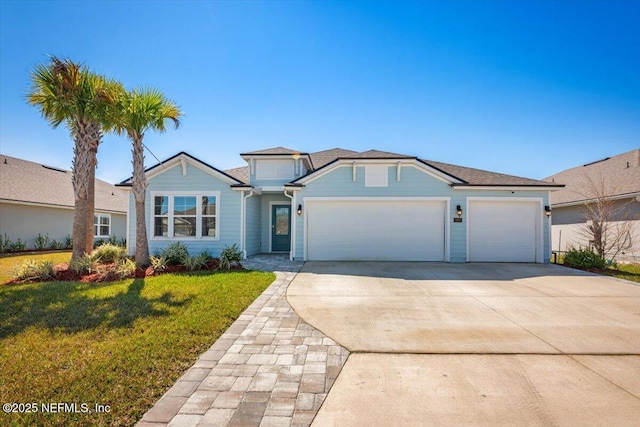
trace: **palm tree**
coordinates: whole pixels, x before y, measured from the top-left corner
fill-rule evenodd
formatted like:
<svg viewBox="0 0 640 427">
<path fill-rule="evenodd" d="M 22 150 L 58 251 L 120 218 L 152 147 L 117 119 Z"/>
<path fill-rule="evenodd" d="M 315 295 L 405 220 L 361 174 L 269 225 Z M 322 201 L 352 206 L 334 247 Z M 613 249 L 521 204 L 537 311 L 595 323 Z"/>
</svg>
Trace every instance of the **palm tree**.
<svg viewBox="0 0 640 427">
<path fill-rule="evenodd" d="M 145 205 L 146 178 L 144 163 L 144 146 L 143 141 L 146 131 L 151 130 L 162 132 L 166 131 L 165 124 L 167 120 L 173 121 L 176 129 L 180 126 L 179 119 L 183 114 L 179 107 L 156 89 L 150 88 L 146 89 L 135 89 L 124 94 L 121 100 L 120 114 L 116 128 L 119 133 L 126 133 L 132 144 L 133 165 L 132 188 L 135 202 L 136 222 L 136 243 L 135 256 L 136 266 L 141 267 L 149 265 L 150 261 L 146 228 Z"/>
<path fill-rule="evenodd" d="M 31 76 L 32 87 L 27 96 L 27 102 L 38 108 L 45 119 L 55 128 L 65 122 L 74 141 L 74 154 L 72 165 L 75 206 L 73 229 L 73 248 L 72 259 L 77 259 L 92 250 L 93 240 L 93 228 L 95 171 L 97 164 L 97 153 L 104 131 L 113 126 L 114 110 L 117 94 L 123 89 L 120 84 L 92 72 L 86 67 L 67 59 L 61 60 L 54 56 L 48 65 L 37 65 Z"/>
</svg>

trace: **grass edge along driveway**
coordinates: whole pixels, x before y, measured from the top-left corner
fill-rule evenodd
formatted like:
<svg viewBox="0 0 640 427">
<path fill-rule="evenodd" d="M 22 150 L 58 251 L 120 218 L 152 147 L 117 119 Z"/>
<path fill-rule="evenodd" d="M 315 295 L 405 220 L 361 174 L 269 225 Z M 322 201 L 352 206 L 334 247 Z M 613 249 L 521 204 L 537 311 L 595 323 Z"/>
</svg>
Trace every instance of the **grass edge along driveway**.
<svg viewBox="0 0 640 427">
<path fill-rule="evenodd" d="M 107 283 L 50 282 L 7 286 L 0 286 L 0 402 L 37 403 L 38 413 L 0 413 L 0 425 L 132 425 L 152 406 L 197 359 L 275 279 L 274 273 L 244 272 L 169 274 L 149 278 Z M 66 409 L 58 413 L 41 413 L 41 405 L 52 402 L 76 404 L 76 410 Z M 95 404 L 108 405 L 109 413 L 92 413 Z M 86 404 L 91 409 L 85 413 L 82 405 Z"/>
</svg>

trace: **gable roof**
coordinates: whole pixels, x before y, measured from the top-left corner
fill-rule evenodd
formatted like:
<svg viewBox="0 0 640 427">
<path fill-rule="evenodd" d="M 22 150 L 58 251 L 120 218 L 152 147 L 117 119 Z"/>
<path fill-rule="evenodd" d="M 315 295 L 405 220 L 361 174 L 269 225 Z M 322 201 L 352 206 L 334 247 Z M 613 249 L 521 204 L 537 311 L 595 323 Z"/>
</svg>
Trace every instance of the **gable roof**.
<svg viewBox="0 0 640 427">
<path fill-rule="evenodd" d="M 240 156 L 266 155 L 288 155 L 295 154 L 304 155 L 308 155 L 308 153 L 304 153 L 299 151 L 284 147 L 273 147 L 275 148 L 264 149 L 245 153 L 241 153 Z"/>
<path fill-rule="evenodd" d="M 553 183 L 516 176 L 504 174 L 450 164 L 428 160 L 421 160 L 422 162 L 462 181 L 467 185 L 476 186 L 524 186 L 561 187 L 561 185 Z"/>
<path fill-rule="evenodd" d="M 604 178 L 606 187 L 610 193 L 611 197 L 618 198 L 627 195 L 631 197 L 640 193 L 640 148 L 631 151 L 565 170 L 544 179 L 548 182 L 565 184 L 566 186 L 563 190 L 553 193 L 551 199 L 552 205 L 582 203 L 592 198 L 589 190 L 590 180 L 597 182 Z"/>
<path fill-rule="evenodd" d="M 75 202 L 72 181 L 72 172 L 67 170 L 57 168 L 5 155 L 0 155 L 0 200 L 4 201 L 42 205 L 47 205 L 54 207 L 74 208 Z M 107 182 L 95 179 L 95 210 L 100 211 L 123 213 L 127 212 L 128 194 L 124 191 Z"/>
<path fill-rule="evenodd" d="M 327 164 L 332 162 L 338 158 L 357 154 L 358 152 L 350 150 L 339 148 L 334 148 L 332 149 L 325 150 L 309 154 L 310 155 L 314 169 L 319 169 Z"/>
<path fill-rule="evenodd" d="M 383 151 L 375 150 L 366 151 L 345 156 L 341 156 L 341 158 L 348 159 L 416 159 L 416 156 L 411 156 Z"/>
<path fill-rule="evenodd" d="M 172 168 L 183 159 L 188 160 L 200 167 L 204 170 L 215 175 L 220 175 L 218 176 L 232 185 L 244 184 L 244 182 L 226 172 L 216 168 L 185 152 L 182 151 L 173 156 L 144 170 L 146 175 L 155 175 L 161 173 L 163 168 Z M 132 184 L 132 176 L 115 185 L 123 187 L 130 187 Z"/>
</svg>

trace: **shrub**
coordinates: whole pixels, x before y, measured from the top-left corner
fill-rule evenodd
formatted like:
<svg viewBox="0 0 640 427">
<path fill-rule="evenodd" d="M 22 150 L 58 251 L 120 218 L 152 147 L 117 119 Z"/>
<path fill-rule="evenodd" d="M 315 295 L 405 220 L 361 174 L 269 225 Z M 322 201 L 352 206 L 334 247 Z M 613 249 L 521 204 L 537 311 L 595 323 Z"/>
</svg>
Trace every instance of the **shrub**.
<svg viewBox="0 0 640 427">
<path fill-rule="evenodd" d="M 581 268 L 590 268 L 603 269 L 605 266 L 605 260 L 603 259 L 591 249 L 587 248 L 582 248 L 578 249 L 572 248 L 566 253 L 564 260 L 565 264 Z"/>
<path fill-rule="evenodd" d="M 159 272 L 166 270 L 168 264 L 167 261 L 166 257 L 162 256 L 157 257 L 153 256 L 150 256 L 150 261 L 154 271 Z"/>
<path fill-rule="evenodd" d="M 226 246 L 221 253 L 220 258 L 220 267 L 223 269 L 230 269 L 234 265 L 238 263 L 242 260 L 242 254 L 237 247 L 235 243 L 231 246 Z"/>
<path fill-rule="evenodd" d="M 49 247 L 51 249 L 57 250 L 64 249 L 65 247 L 63 242 L 59 242 L 54 239 L 52 239 L 50 244 Z"/>
<path fill-rule="evenodd" d="M 66 249 L 70 249 L 73 247 L 73 243 L 72 236 L 70 235 L 65 236 L 64 247 Z"/>
<path fill-rule="evenodd" d="M 104 243 L 99 246 L 92 252 L 91 257 L 92 261 L 97 262 L 105 263 L 116 262 L 126 257 L 126 250 L 119 246 L 109 243 Z"/>
<path fill-rule="evenodd" d="M 78 274 L 86 274 L 94 270 L 94 263 L 90 255 L 85 253 L 81 258 L 77 259 L 72 259 L 69 264 L 69 268 Z"/>
<path fill-rule="evenodd" d="M 44 280 L 53 278 L 55 274 L 52 261 L 48 260 L 27 259 L 21 264 L 16 266 L 13 273 L 15 278 L 19 280 Z"/>
<path fill-rule="evenodd" d="M 26 243 L 22 242 L 20 238 L 18 238 L 17 241 L 13 242 L 10 243 L 8 249 L 9 252 L 18 252 L 25 251 L 26 249 Z"/>
<path fill-rule="evenodd" d="M 124 258 L 117 261 L 116 269 L 116 273 L 121 279 L 131 277 L 135 274 L 136 268 L 135 262 L 127 257 Z"/>
<path fill-rule="evenodd" d="M 4 235 L 0 235 L 0 253 L 3 253 L 8 252 L 11 245 L 11 241 L 8 237 L 6 233 Z"/>
<path fill-rule="evenodd" d="M 50 244 L 51 240 L 48 235 L 48 233 L 44 236 L 42 236 L 39 232 L 38 235 L 35 239 L 35 247 L 36 249 L 41 251 L 47 248 Z"/>
<path fill-rule="evenodd" d="M 204 269 L 211 258 L 208 252 L 205 251 L 200 254 L 196 256 L 187 258 L 184 262 L 185 267 L 190 271 Z"/>
<path fill-rule="evenodd" d="M 174 242 L 161 252 L 160 255 L 161 257 L 165 257 L 169 265 L 177 265 L 184 264 L 189 257 L 188 250 L 186 246 L 183 242 Z"/>
</svg>

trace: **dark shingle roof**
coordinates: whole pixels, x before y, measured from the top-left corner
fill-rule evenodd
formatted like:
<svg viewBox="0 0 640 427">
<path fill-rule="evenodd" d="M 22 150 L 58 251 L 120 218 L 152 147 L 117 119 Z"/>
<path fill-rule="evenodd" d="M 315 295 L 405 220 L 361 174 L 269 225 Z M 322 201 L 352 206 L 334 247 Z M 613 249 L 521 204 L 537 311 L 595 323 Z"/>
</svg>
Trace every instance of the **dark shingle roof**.
<svg viewBox="0 0 640 427">
<path fill-rule="evenodd" d="M 584 165 L 568 169 L 548 177 L 544 181 L 567 185 L 564 189 L 553 193 L 551 197 L 552 204 L 574 203 L 584 201 L 593 197 L 589 180 L 597 183 L 604 178 L 605 184 L 605 191 L 609 192 L 612 197 L 640 193 L 640 148 L 631 151 Z"/>
<path fill-rule="evenodd" d="M 375 150 L 366 151 L 345 156 L 341 156 L 341 158 L 352 159 L 415 159 L 416 157 L 407 155 Z"/>
<path fill-rule="evenodd" d="M 240 154 L 241 156 L 262 155 L 281 155 L 298 154 L 305 155 L 308 153 L 303 153 L 298 150 L 294 150 L 289 148 L 283 147 L 276 147 L 272 148 L 255 151 Z"/>
<path fill-rule="evenodd" d="M 481 186 L 485 185 L 492 186 L 544 186 L 553 187 L 554 184 L 547 182 L 521 177 L 504 174 L 450 164 L 428 160 L 422 160 L 422 162 L 435 168 L 447 174 L 457 178 L 469 185 L 476 185 Z"/>
<path fill-rule="evenodd" d="M 310 155 L 314 168 L 317 169 L 330 163 L 338 158 L 357 154 L 357 152 L 355 151 L 339 148 L 335 148 L 312 153 Z"/>
<path fill-rule="evenodd" d="M 72 183 L 72 172 L 4 155 L 0 155 L 0 199 L 5 200 L 65 207 L 74 207 L 75 202 Z M 107 182 L 96 179 L 95 196 L 95 209 L 101 211 L 120 212 L 127 212 L 128 193 Z"/>
<path fill-rule="evenodd" d="M 248 184 L 249 182 L 249 167 L 247 166 L 242 166 L 244 167 L 239 167 L 231 169 L 230 169 L 223 171 L 227 174 L 243 183 Z"/>
</svg>

